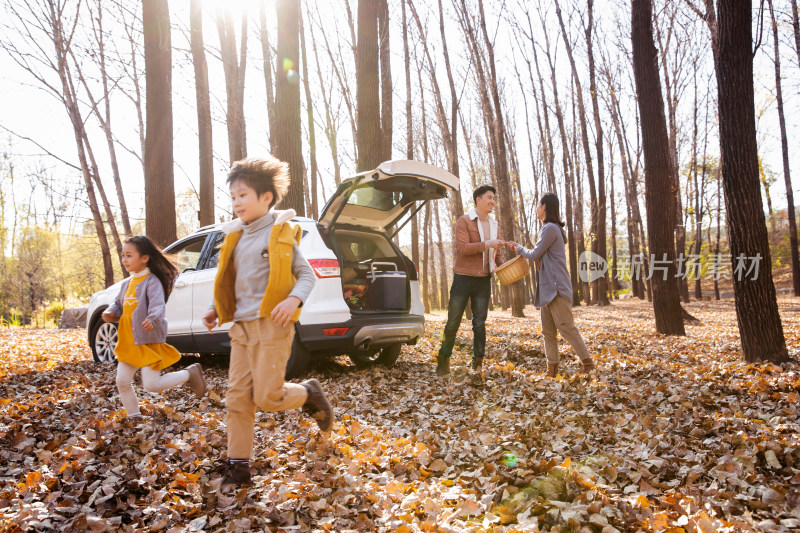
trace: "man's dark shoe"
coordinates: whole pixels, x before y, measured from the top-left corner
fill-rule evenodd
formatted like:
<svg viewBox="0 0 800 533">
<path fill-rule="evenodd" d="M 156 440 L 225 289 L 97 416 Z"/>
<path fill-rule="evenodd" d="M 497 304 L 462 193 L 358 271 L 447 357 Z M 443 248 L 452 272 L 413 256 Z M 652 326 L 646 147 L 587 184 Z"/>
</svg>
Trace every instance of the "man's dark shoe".
<svg viewBox="0 0 800 533">
<path fill-rule="evenodd" d="M 437 364 L 436 375 L 440 377 L 448 376 L 450 373 L 449 363 L 449 359 L 447 360 L 439 360 Z"/>
<path fill-rule="evenodd" d="M 472 365 L 472 369 L 476 371 L 481 371 L 482 369 L 483 362 L 483 358 L 478 358 L 473 360 Z"/>
<path fill-rule="evenodd" d="M 315 419 L 321 431 L 326 432 L 331 430 L 334 420 L 334 414 L 330 404 L 325 395 L 319 382 L 315 379 L 303 381 L 302 385 L 306 388 L 308 395 L 306 402 L 303 406 L 303 410 L 313 418 Z"/>
<path fill-rule="evenodd" d="M 222 485 L 234 485 L 238 487 L 251 484 L 252 482 L 251 474 L 248 462 L 240 461 L 232 462 L 227 459 L 218 459 L 209 471 L 209 477 L 214 478 L 222 477 Z"/>
</svg>

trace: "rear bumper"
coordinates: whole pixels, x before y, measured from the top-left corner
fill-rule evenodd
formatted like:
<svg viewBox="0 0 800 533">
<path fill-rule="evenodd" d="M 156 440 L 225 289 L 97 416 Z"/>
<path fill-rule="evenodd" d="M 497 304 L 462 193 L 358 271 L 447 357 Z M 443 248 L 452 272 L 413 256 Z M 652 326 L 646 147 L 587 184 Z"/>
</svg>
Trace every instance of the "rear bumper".
<svg viewBox="0 0 800 533">
<path fill-rule="evenodd" d="M 366 351 L 397 343 L 413 344 L 424 334 L 424 317 L 420 315 L 394 315 L 378 316 L 372 315 L 368 317 L 354 317 L 345 322 L 326 324 L 315 324 L 305 325 L 297 324 L 296 328 L 299 339 L 308 350 L 317 351 L 346 353 L 353 351 Z M 334 328 L 349 328 L 344 335 L 325 335 L 324 330 Z"/>
</svg>

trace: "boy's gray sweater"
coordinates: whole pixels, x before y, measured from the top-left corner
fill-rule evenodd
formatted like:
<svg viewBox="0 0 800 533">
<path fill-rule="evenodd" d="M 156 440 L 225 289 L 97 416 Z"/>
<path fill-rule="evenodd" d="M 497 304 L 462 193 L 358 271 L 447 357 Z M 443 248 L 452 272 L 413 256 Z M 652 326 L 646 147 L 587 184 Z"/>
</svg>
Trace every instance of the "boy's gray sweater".
<svg viewBox="0 0 800 533">
<path fill-rule="evenodd" d="M 259 318 L 259 310 L 268 284 L 270 269 L 269 264 L 268 247 L 271 231 L 274 225 L 286 222 L 295 216 L 295 212 L 291 210 L 282 211 L 272 210 L 264 216 L 248 224 L 244 224 L 237 220 L 222 227 L 225 234 L 240 230 L 244 231 L 233 252 L 233 264 L 236 274 L 235 288 L 236 298 L 236 308 L 233 321 L 250 321 Z M 298 246 L 293 247 L 292 271 L 297 281 L 289 296 L 294 296 L 304 303 L 314 287 L 316 280 L 314 272 L 303 256 Z"/>
</svg>

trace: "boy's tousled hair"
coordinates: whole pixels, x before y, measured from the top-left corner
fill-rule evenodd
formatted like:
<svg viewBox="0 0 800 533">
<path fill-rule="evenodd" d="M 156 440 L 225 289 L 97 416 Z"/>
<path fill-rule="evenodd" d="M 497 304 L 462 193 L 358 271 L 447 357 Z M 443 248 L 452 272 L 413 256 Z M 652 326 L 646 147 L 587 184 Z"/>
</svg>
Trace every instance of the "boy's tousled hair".
<svg viewBox="0 0 800 533">
<path fill-rule="evenodd" d="M 496 196 L 497 192 L 494 186 L 488 185 L 482 185 L 478 187 L 473 191 L 473 199 L 476 203 L 478 197 L 482 196 L 487 192 L 491 190 Z"/>
<path fill-rule="evenodd" d="M 152 274 L 156 276 L 161 283 L 164 291 L 165 301 L 168 299 L 173 287 L 174 281 L 179 274 L 177 269 L 173 263 L 166 257 L 155 243 L 145 235 L 129 237 L 124 243 L 134 245 L 140 255 L 146 255 L 150 257 L 147 266 Z"/>
<path fill-rule="evenodd" d="M 264 157 L 243 159 L 235 162 L 228 174 L 227 181 L 228 186 L 237 181 L 241 181 L 255 190 L 259 197 L 268 192 L 272 193 L 273 197 L 272 207 L 280 203 L 287 193 L 290 183 L 289 164 L 269 155 Z"/>
</svg>

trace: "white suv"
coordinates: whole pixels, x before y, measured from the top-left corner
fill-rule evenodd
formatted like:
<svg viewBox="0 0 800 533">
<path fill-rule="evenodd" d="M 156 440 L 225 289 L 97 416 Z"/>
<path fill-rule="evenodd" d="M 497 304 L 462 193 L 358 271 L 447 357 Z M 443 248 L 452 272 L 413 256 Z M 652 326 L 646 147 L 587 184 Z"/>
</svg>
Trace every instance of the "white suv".
<svg viewBox="0 0 800 533">
<path fill-rule="evenodd" d="M 319 221 L 301 217 L 291 220 L 302 228 L 300 248 L 318 278 L 296 324 L 296 334 L 287 370 L 287 379 L 304 374 L 313 358 L 347 354 L 359 368 L 376 363 L 392 366 L 400 354 L 402 344 L 415 344 L 424 330 L 424 313 L 416 267 L 393 242 L 393 236 L 429 201 L 442 198 L 459 185 L 459 179 L 447 171 L 416 161 L 399 160 L 385 162 L 376 169 L 343 181 L 324 208 Z M 200 320 L 212 299 L 219 247 L 224 237 L 219 224 L 203 228 L 164 249 L 175 258 L 180 273 L 166 307 L 169 328 L 167 342 L 186 353 L 229 353 L 228 324 L 208 332 Z M 103 322 L 100 315 L 114 300 L 120 289 L 120 282 L 91 296 L 87 317 L 88 338 L 96 362 L 113 363 L 117 334 L 117 324 Z"/>
</svg>

